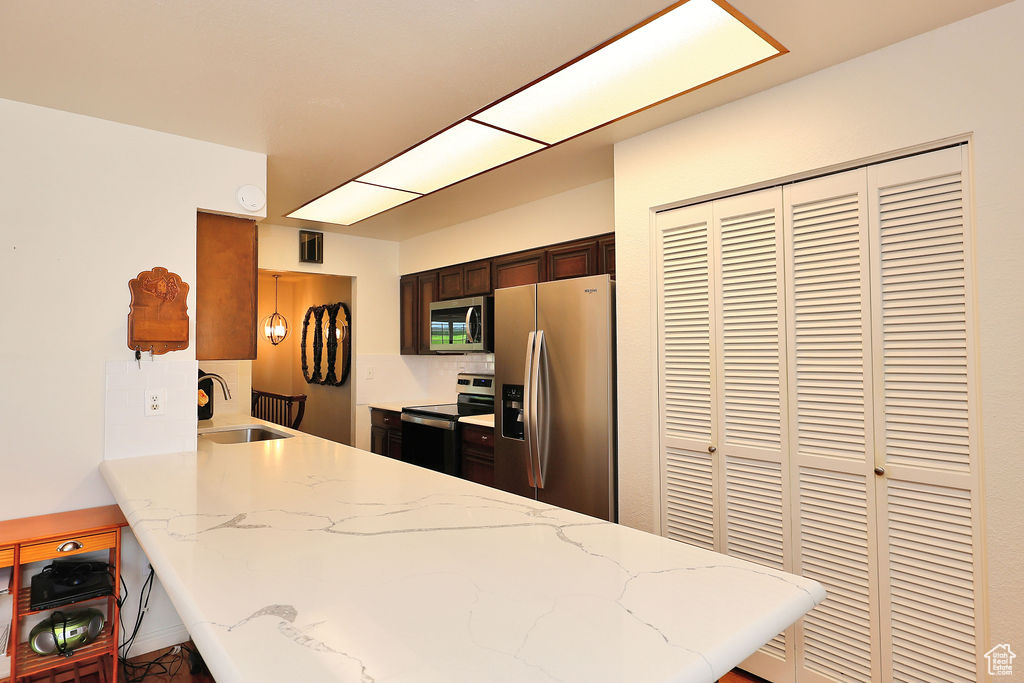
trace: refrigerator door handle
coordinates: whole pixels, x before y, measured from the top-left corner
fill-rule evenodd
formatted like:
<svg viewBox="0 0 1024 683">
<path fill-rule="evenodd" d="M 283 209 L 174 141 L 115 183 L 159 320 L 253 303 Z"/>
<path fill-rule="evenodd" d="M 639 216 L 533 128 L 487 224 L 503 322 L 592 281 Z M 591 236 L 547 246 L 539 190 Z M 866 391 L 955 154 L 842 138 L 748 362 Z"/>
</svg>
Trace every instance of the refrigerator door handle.
<svg viewBox="0 0 1024 683">
<path fill-rule="evenodd" d="M 536 487 L 536 482 L 534 468 L 534 450 L 532 416 L 533 363 L 535 340 L 535 331 L 530 331 L 527 342 L 524 378 L 523 405 L 524 437 L 527 454 L 527 476 L 530 487 Z"/>
<path fill-rule="evenodd" d="M 544 335 L 544 330 L 537 330 L 536 335 L 532 363 L 532 376 L 531 389 L 532 393 L 530 405 L 531 415 L 530 421 L 533 432 L 533 446 L 536 486 L 539 490 L 544 488 L 542 456 L 546 461 L 546 450 L 542 437 L 542 426 L 546 435 L 546 424 L 542 424 L 540 417 L 540 392 L 542 383 L 541 368 L 541 362 L 545 352 Z M 547 366 L 545 362 L 544 369 L 546 374 Z M 545 414 L 548 408 L 545 403 Z"/>
<path fill-rule="evenodd" d="M 538 330 L 537 335 L 534 363 L 534 385 L 535 399 L 533 403 L 534 414 L 533 419 L 536 447 L 536 459 L 537 485 L 540 490 L 544 488 L 545 471 L 548 462 L 549 448 L 550 397 L 549 378 L 549 366 L 547 358 L 547 347 L 545 341 L 545 334 L 543 330 Z"/>
</svg>

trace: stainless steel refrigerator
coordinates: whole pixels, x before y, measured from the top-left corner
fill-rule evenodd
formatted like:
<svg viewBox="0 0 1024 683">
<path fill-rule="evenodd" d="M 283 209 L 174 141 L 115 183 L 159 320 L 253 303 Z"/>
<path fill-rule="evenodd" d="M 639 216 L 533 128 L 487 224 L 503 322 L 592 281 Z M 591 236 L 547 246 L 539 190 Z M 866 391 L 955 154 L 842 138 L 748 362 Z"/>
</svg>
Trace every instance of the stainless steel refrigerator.
<svg viewBox="0 0 1024 683">
<path fill-rule="evenodd" d="M 617 521 L 615 410 L 614 282 L 606 274 L 495 290 L 494 326 L 496 402 L 495 443 L 495 485 L 501 489 L 606 520 Z"/>
</svg>

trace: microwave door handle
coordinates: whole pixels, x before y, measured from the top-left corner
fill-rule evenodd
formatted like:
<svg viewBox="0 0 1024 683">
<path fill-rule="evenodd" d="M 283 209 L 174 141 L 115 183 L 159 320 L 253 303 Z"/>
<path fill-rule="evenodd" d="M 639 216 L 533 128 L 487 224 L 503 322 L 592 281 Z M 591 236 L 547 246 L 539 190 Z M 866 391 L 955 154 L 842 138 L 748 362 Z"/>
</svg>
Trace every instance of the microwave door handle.
<svg viewBox="0 0 1024 683">
<path fill-rule="evenodd" d="M 530 465 L 534 470 L 536 485 L 538 489 L 544 488 L 541 460 L 542 443 L 541 438 L 541 427 L 539 415 L 540 392 L 541 384 L 540 364 L 544 345 L 544 333 L 541 329 L 535 333 L 534 349 L 532 354 L 530 416 L 530 421 L 533 432 L 532 438 L 533 448 L 532 453 L 533 461 Z"/>
<path fill-rule="evenodd" d="M 474 307 L 471 306 L 467 308 L 465 324 L 467 343 L 476 343 L 476 341 L 473 337 L 472 330 L 472 318 L 475 311 Z"/>
<path fill-rule="evenodd" d="M 526 356 L 524 378 L 523 405 L 523 418 L 524 422 L 523 429 L 525 444 L 527 452 L 527 476 L 530 487 L 536 487 L 534 468 L 531 414 L 532 370 L 532 365 L 534 352 L 535 332 L 531 331 L 528 336 L 526 347 Z"/>
</svg>

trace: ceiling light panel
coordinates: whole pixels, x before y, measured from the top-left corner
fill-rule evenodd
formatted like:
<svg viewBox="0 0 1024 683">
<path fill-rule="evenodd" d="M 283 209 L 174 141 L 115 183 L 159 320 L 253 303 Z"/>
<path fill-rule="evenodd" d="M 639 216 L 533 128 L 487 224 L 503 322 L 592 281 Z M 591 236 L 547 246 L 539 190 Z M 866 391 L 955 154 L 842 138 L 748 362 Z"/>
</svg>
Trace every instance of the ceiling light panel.
<svg viewBox="0 0 1024 683">
<path fill-rule="evenodd" d="M 781 49 L 772 44 L 712 0 L 691 0 L 563 69 L 473 116 L 477 120 L 554 144 L 781 53 Z"/>
<path fill-rule="evenodd" d="M 419 194 L 351 181 L 292 212 L 286 217 L 345 225 L 349 225 L 358 221 L 417 198 Z"/>
<path fill-rule="evenodd" d="M 465 120 L 416 146 L 357 179 L 364 182 L 426 194 L 464 179 L 544 148 L 543 144 L 472 121 Z"/>
</svg>

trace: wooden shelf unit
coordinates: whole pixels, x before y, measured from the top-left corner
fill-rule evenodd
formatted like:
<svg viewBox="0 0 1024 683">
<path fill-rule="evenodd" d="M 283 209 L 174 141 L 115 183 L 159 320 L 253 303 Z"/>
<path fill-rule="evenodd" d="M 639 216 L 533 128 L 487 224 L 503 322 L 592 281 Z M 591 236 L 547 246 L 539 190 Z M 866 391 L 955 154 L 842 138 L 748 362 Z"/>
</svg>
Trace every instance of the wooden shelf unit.
<svg viewBox="0 0 1024 683">
<path fill-rule="evenodd" d="M 33 683 L 40 680 L 55 681 L 79 680 L 80 676 L 96 672 L 102 681 L 117 682 L 117 653 L 119 637 L 117 597 L 120 593 L 121 530 L 128 524 L 119 508 L 114 505 L 0 522 L 0 567 L 13 566 L 10 589 L 12 607 L 10 636 L 6 655 L 10 658 L 10 676 L 0 683 Z M 106 624 L 95 641 L 78 649 L 70 657 L 37 655 L 26 642 L 20 642 L 21 622 L 25 617 L 53 610 L 32 610 L 30 606 L 30 588 L 22 585 L 25 565 L 73 556 L 101 550 L 107 550 L 109 564 L 114 565 L 114 590 L 112 595 L 79 601 L 54 609 L 65 609 L 88 603 L 106 603 Z M 68 550 L 68 541 L 75 541 L 77 547 Z"/>
</svg>

